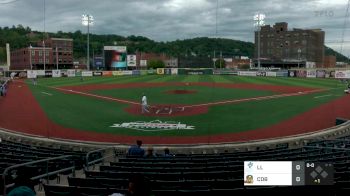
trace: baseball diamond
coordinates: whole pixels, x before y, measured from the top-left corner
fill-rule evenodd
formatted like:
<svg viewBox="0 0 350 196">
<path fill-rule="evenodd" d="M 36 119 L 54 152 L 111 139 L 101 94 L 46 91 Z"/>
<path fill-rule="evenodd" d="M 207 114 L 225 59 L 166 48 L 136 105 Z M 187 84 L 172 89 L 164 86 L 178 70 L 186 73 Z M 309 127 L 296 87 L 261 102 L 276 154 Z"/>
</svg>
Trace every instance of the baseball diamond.
<svg viewBox="0 0 350 196">
<path fill-rule="evenodd" d="M 17 80 L 12 83 L 7 99 L 1 102 L 0 109 L 7 115 L 0 119 L 0 126 L 4 128 L 45 137 L 104 142 L 125 143 L 133 143 L 137 137 L 148 143 L 159 144 L 188 144 L 233 142 L 272 138 L 287 136 L 315 131 L 334 126 L 335 117 L 350 118 L 350 105 L 345 103 L 349 101 L 350 97 L 343 93 L 344 85 L 335 79 L 259 77 L 250 77 L 219 75 L 168 76 L 164 75 L 145 75 L 143 76 L 93 77 L 87 77 L 82 81 L 78 78 L 40 78 L 37 85 L 33 85 L 30 80 Z M 147 96 L 150 113 L 142 113 L 140 100 L 143 92 Z M 162 122 L 172 122 L 169 125 Z M 153 122 L 159 122 L 156 126 Z"/>
</svg>

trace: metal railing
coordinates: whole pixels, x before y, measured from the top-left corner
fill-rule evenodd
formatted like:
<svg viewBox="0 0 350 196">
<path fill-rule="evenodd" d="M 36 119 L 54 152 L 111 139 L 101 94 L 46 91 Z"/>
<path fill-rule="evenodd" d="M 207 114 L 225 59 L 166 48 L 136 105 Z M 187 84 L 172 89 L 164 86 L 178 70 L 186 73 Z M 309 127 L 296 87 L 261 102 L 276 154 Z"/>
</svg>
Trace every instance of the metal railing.
<svg viewBox="0 0 350 196">
<path fill-rule="evenodd" d="M 102 164 L 105 159 L 112 157 L 116 158 L 117 151 L 115 147 L 107 147 L 105 148 L 99 149 L 91 151 L 86 154 L 86 159 L 85 170 L 88 170 L 90 165 L 96 166 L 94 165 L 102 160 Z M 91 155 L 95 155 L 99 152 L 102 153 L 110 151 L 110 150 L 114 153 L 110 153 L 110 155 L 103 156 L 101 153 L 101 158 L 99 158 L 89 161 L 89 157 L 90 159 Z"/>
<path fill-rule="evenodd" d="M 18 168 L 25 166 L 33 165 L 34 164 L 46 162 L 46 173 L 30 178 L 33 180 L 41 179 L 45 177 L 47 177 L 47 182 L 49 185 L 49 176 L 50 176 L 61 173 L 67 171 L 72 171 L 73 177 L 75 176 L 75 165 L 74 160 L 71 160 L 71 162 L 73 162 L 72 166 L 66 168 L 53 171 L 49 172 L 49 161 L 59 160 L 64 159 L 71 158 L 74 156 L 72 155 L 62 155 L 62 156 L 50 158 L 34 161 L 24 163 L 11 166 L 6 168 L 3 173 L 2 175 L 4 188 L 3 193 L 4 196 L 6 196 L 6 192 L 7 188 L 11 187 L 14 184 L 6 185 L 6 178 L 8 174 L 9 171 L 13 169 Z"/>
</svg>

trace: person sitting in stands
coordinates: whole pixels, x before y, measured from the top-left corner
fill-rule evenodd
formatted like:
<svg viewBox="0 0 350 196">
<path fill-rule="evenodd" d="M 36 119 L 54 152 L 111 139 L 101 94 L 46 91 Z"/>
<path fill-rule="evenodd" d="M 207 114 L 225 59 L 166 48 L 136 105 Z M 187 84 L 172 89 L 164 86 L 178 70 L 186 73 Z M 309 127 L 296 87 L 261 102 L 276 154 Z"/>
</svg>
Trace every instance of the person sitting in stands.
<svg viewBox="0 0 350 196">
<path fill-rule="evenodd" d="M 147 152 L 144 157 L 156 157 L 156 156 L 154 152 L 153 147 L 149 146 L 151 147 L 148 147 Z"/>
<path fill-rule="evenodd" d="M 172 157 L 175 155 L 170 154 L 170 150 L 167 148 L 165 148 L 164 151 L 164 157 Z"/>
<path fill-rule="evenodd" d="M 17 171 L 17 176 L 14 181 L 14 188 L 6 195 L 11 196 L 35 196 L 36 194 L 34 190 L 34 184 L 32 180 L 30 179 L 31 173 L 31 171 L 27 171 L 24 169 Z"/>
<path fill-rule="evenodd" d="M 145 152 L 144 149 L 141 148 L 142 144 L 142 141 L 141 140 L 137 140 L 136 143 L 136 145 L 132 145 L 129 149 L 128 151 L 128 155 L 133 156 L 144 156 Z"/>
</svg>

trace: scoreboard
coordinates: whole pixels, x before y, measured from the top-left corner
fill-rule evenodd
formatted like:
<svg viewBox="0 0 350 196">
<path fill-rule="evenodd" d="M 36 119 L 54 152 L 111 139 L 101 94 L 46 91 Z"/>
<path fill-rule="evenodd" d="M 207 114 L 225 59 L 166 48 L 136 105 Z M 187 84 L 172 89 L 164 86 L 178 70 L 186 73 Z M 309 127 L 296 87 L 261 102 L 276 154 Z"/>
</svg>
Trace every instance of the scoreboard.
<svg viewBox="0 0 350 196">
<path fill-rule="evenodd" d="M 244 161 L 244 186 L 293 186 L 316 185 L 333 185 L 334 168 L 333 164 L 321 162 L 314 162 L 292 161 Z"/>
</svg>

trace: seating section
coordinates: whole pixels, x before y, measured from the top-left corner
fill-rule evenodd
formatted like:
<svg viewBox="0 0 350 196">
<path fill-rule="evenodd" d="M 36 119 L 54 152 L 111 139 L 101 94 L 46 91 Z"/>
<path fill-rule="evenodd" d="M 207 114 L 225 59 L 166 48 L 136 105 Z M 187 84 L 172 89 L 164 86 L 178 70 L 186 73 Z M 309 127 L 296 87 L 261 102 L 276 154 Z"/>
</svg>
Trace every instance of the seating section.
<svg viewBox="0 0 350 196">
<path fill-rule="evenodd" d="M 85 170 L 85 177 L 68 177 L 68 185 L 44 185 L 45 195 L 49 196 L 64 195 L 109 195 L 113 193 L 126 193 L 129 185 L 129 178 L 139 173 L 147 179 L 147 185 L 154 195 L 192 195 L 215 194 L 221 195 L 260 194 L 272 192 L 285 193 L 315 193 L 335 195 L 343 191 L 348 191 L 350 186 L 350 152 L 348 148 L 350 144 L 350 137 L 343 137 L 335 140 L 323 140 L 313 141 L 301 148 L 290 149 L 286 146 L 280 146 L 274 149 L 262 149 L 254 151 L 214 154 L 178 154 L 172 157 L 166 157 L 160 156 L 148 158 L 144 157 L 119 157 L 117 162 L 110 162 L 106 165 L 101 165 L 95 170 Z M 297 187 L 243 187 L 243 162 L 248 160 L 275 161 L 309 161 L 326 162 L 334 164 L 335 172 L 334 178 L 336 183 L 332 186 L 326 186 L 314 188 L 305 186 Z M 7 141 L 1 141 L 0 146 L 0 169 L 1 173 L 8 167 L 16 164 L 65 155 L 74 155 L 73 159 L 54 162 L 48 164 L 49 170 L 64 168 L 74 161 L 78 169 L 83 168 L 86 152 L 66 150 L 57 148 L 39 147 Z M 32 177 L 46 172 L 47 164 L 29 166 L 25 169 L 31 172 Z M 92 159 L 100 158 L 102 154 L 96 154 Z M 7 184 L 13 180 L 8 176 Z M 3 184 L 1 180 L 0 187 L 3 190 Z"/>
<path fill-rule="evenodd" d="M 56 148 L 40 147 L 8 141 L 0 141 L 0 188 L 1 194 L 3 191 L 3 180 L 2 175 L 5 169 L 11 166 L 18 164 L 39 160 L 48 158 L 57 157 L 63 155 L 73 155 L 73 158 L 68 160 L 63 160 L 51 162 L 47 165 L 46 163 L 41 163 L 25 167 L 22 171 L 26 171 L 26 174 L 31 175 L 30 177 L 39 176 L 37 175 L 45 174 L 47 167 L 49 171 L 53 171 L 57 170 L 71 166 L 73 161 L 77 169 L 81 169 L 83 166 L 86 152 L 73 151 L 69 150 L 64 150 Z M 13 181 L 11 175 L 8 175 L 6 179 L 6 184 L 11 184 Z"/>
<path fill-rule="evenodd" d="M 290 149 L 285 146 L 274 149 L 218 154 L 205 154 L 177 155 L 173 157 L 154 157 L 150 158 L 142 157 L 127 157 L 121 158 L 116 162 L 112 162 L 108 165 L 101 165 L 98 171 L 85 171 L 86 178 L 79 178 L 69 177 L 68 182 L 70 186 L 45 186 L 46 195 L 75 195 L 89 193 L 86 195 L 107 195 L 113 192 L 124 193 L 128 188 L 128 179 L 137 173 L 143 175 L 149 182 L 149 186 L 154 195 L 200 195 L 208 193 L 221 195 L 260 194 L 269 192 L 288 193 L 319 193 L 323 195 L 329 194 L 333 195 L 342 191 L 346 191 L 350 184 L 350 152 L 345 149 L 350 142 L 350 137 L 345 137 L 335 140 L 326 140 L 310 142 L 308 145 L 302 148 Z M 307 186 L 295 187 L 243 187 L 243 161 L 252 160 L 271 161 L 275 160 L 284 161 L 316 161 L 333 163 L 335 168 L 335 182 L 334 186 L 319 186 L 315 189 Z"/>
</svg>

